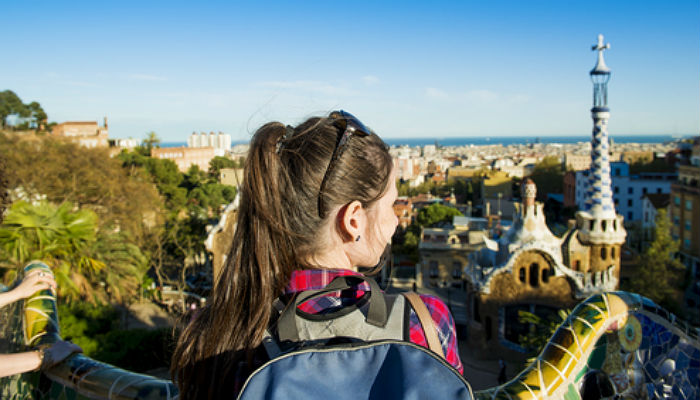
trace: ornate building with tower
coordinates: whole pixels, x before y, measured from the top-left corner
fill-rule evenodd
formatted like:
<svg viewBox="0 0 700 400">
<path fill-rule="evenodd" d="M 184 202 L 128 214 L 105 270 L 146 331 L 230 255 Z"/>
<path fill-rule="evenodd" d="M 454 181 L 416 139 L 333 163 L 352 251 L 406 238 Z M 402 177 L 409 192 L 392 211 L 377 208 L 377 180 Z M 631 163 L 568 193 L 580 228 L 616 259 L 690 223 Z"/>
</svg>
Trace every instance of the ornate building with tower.
<svg viewBox="0 0 700 400">
<path fill-rule="evenodd" d="M 537 187 L 527 178 L 522 185 L 522 203 L 516 205 L 513 227 L 496 240 L 487 240 L 485 249 L 471 254 L 465 276 L 468 282 L 467 310 L 469 346 L 482 358 L 523 359 L 528 350 L 520 345 L 520 338 L 529 332 L 532 327 L 519 321 L 519 311 L 527 311 L 545 318 L 556 314 L 559 309 L 573 307 L 591 294 L 618 289 L 620 273 L 620 251 L 626 235 L 622 216 L 617 214 L 612 196 L 607 123 L 610 114 L 607 104 L 607 86 L 610 76 L 610 70 L 605 63 L 602 52 L 610 47 L 603 44 L 602 34 L 593 50 L 598 51 L 597 63 L 590 73 L 594 86 L 592 147 L 588 190 L 584 209 L 578 212 L 563 237 L 554 236 L 547 226 L 542 204 L 535 201 Z"/>
</svg>

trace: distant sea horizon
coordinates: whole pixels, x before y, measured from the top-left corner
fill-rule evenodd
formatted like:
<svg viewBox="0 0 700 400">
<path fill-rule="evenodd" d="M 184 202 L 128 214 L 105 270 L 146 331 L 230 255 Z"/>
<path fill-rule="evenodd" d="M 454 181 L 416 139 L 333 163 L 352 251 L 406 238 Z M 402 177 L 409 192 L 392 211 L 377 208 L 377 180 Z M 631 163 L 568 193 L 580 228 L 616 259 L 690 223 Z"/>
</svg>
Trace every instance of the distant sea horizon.
<svg viewBox="0 0 700 400">
<path fill-rule="evenodd" d="M 505 146 L 517 144 L 531 144 L 535 143 L 552 144 L 573 144 L 581 142 L 590 142 L 591 135 L 580 136 L 543 136 L 539 137 L 527 136 L 476 137 L 445 137 L 441 138 L 429 137 L 403 138 L 383 138 L 386 143 L 391 146 L 402 146 L 407 145 L 411 147 L 430 145 L 451 146 L 470 146 L 501 145 Z M 610 137 L 614 143 L 662 143 L 676 140 L 693 135 L 611 135 Z M 162 147 L 179 147 L 186 146 L 187 142 L 164 142 L 159 144 Z M 248 141 L 239 140 L 232 142 L 232 145 L 247 144 Z"/>
</svg>

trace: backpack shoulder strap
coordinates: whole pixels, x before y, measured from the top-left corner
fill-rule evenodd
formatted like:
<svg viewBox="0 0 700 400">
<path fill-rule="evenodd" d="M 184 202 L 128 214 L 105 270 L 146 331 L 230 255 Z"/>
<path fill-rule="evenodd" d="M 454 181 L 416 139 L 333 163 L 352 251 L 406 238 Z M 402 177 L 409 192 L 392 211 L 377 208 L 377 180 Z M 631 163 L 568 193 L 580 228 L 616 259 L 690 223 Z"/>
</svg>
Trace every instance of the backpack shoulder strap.
<svg viewBox="0 0 700 400">
<path fill-rule="evenodd" d="M 429 349 L 433 351 L 443 359 L 446 359 L 439 339 L 437 333 L 437 328 L 426 306 L 423 302 L 418 294 L 414 292 L 403 292 L 402 294 L 409 302 L 416 313 L 424 332 Z"/>
</svg>

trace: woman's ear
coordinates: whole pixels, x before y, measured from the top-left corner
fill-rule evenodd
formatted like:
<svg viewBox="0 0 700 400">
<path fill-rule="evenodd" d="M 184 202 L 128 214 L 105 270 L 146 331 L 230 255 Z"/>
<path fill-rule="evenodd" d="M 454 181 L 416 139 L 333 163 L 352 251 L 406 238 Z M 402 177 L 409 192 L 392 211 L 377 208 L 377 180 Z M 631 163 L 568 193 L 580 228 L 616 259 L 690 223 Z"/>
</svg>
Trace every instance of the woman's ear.
<svg viewBox="0 0 700 400">
<path fill-rule="evenodd" d="M 365 230 L 366 220 L 366 213 L 362 205 L 359 201 L 355 200 L 340 209 L 338 215 L 338 227 L 341 238 L 345 241 L 356 241 Z"/>
</svg>

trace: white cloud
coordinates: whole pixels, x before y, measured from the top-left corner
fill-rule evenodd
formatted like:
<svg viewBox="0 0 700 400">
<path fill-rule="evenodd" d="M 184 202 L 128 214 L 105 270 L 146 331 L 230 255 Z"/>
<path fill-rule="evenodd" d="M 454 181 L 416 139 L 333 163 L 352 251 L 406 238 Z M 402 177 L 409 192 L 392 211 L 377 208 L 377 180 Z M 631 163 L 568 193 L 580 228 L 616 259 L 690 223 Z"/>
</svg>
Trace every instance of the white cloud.
<svg viewBox="0 0 700 400">
<path fill-rule="evenodd" d="M 429 87 L 425 89 L 425 94 L 428 98 L 437 99 L 445 99 L 449 97 L 449 95 L 445 92 L 441 90 L 436 88 Z"/>
<path fill-rule="evenodd" d="M 470 100 L 481 102 L 494 102 L 500 99 L 501 97 L 499 93 L 489 90 L 482 89 L 480 90 L 473 90 L 466 93 L 466 98 Z"/>
<path fill-rule="evenodd" d="M 377 84 L 381 81 L 380 80 L 378 77 L 371 75 L 366 75 L 368 76 L 364 76 L 361 78 L 364 83 L 369 86 L 372 86 Z"/>
</svg>

